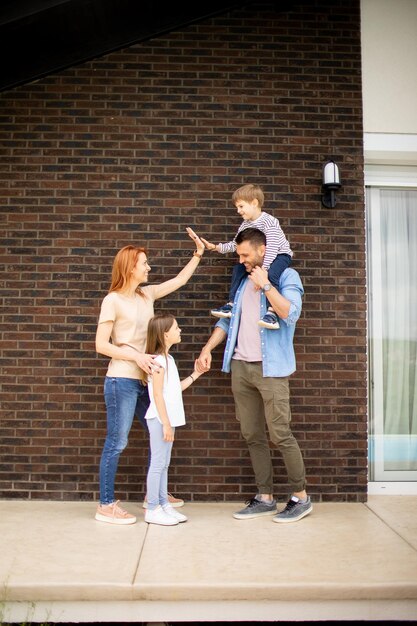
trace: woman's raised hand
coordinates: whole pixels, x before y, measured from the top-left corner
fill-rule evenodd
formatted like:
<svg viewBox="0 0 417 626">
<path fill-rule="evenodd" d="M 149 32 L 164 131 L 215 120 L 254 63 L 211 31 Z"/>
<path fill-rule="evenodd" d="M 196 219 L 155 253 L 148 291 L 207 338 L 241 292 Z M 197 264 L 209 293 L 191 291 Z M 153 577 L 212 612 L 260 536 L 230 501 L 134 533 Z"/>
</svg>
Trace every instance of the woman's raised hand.
<svg viewBox="0 0 417 626">
<path fill-rule="evenodd" d="M 205 249 L 205 245 L 204 244 L 197 234 L 189 227 L 187 227 L 186 230 L 190 238 L 191 238 L 195 241 L 196 247 L 196 251 L 201 255 L 203 255 Z"/>
</svg>

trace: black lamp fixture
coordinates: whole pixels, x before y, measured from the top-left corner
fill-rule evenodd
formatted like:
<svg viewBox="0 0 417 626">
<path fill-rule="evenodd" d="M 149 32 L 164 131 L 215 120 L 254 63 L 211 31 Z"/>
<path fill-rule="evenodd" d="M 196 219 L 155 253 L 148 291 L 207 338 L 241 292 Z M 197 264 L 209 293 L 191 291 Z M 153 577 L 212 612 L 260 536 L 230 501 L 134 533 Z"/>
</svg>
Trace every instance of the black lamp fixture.
<svg viewBox="0 0 417 626">
<path fill-rule="evenodd" d="M 341 187 L 340 177 L 338 165 L 332 160 L 329 160 L 323 167 L 322 197 L 322 204 L 327 208 L 334 208 L 336 204 L 335 191 Z"/>
</svg>

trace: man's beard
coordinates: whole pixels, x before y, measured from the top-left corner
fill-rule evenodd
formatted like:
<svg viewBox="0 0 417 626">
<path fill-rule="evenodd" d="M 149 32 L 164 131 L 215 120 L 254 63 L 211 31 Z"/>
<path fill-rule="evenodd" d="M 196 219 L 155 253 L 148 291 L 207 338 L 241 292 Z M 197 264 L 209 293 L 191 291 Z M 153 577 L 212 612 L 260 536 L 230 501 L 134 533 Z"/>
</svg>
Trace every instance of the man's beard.
<svg viewBox="0 0 417 626">
<path fill-rule="evenodd" d="M 246 268 L 247 273 L 251 273 L 252 270 L 256 267 L 262 267 L 263 262 L 264 258 L 261 256 L 259 255 L 254 259 L 253 264 L 250 265 L 250 269 Z"/>
</svg>

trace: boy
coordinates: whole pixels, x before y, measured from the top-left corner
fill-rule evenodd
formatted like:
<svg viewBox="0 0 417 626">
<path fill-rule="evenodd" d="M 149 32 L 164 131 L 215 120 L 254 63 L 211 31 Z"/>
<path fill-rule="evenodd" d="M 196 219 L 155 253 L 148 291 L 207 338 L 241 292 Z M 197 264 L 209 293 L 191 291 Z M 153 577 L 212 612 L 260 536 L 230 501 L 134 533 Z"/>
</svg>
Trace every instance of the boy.
<svg viewBox="0 0 417 626">
<path fill-rule="evenodd" d="M 281 274 L 291 263 L 293 253 L 277 219 L 262 210 L 264 202 L 264 195 L 260 186 L 252 184 L 245 184 L 232 193 L 232 200 L 243 220 L 236 234 L 247 228 L 257 228 L 266 234 L 267 244 L 263 266 L 268 272 L 268 277 L 271 283 L 277 288 Z M 211 310 L 212 315 L 219 318 L 230 318 L 235 295 L 242 278 L 246 276 L 246 269 L 244 264 L 240 263 L 235 265 L 233 271 L 228 303 L 220 307 Z M 226 243 L 213 244 L 200 237 L 207 249 L 224 254 L 236 251 L 235 239 Z M 270 307 L 266 314 L 258 321 L 258 325 L 272 330 L 279 329 L 278 316 Z M 271 286 L 267 284 L 264 289 L 268 290 Z"/>
</svg>

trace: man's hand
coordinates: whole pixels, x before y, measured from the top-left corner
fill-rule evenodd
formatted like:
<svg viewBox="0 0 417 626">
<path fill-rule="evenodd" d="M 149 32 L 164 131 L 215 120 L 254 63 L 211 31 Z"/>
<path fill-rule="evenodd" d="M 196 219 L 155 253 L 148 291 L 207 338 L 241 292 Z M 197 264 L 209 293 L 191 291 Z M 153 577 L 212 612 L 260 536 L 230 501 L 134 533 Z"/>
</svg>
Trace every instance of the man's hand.
<svg viewBox="0 0 417 626">
<path fill-rule="evenodd" d="M 200 356 L 196 359 L 195 364 L 196 370 L 201 373 L 204 373 L 209 371 L 211 367 L 211 363 L 212 359 L 211 352 L 208 350 L 203 348 L 200 354 Z"/>
<path fill-rule="evenodd" d="M 211 367 L 212 359 L 211 353 L 219 344 L 223 342 L 227 335 L 226 331 L 221 328 L 216 326 L 213 331 L 207 343 L 203 347 L 199 356 L 196 361 L 196 368 L 198 372 L 204 373 L 209 371 Z"/>
<path fill-rule="evenodd" d="M 254 283 L 256 287 L 261 288 L 269 281 L 267 270 L 259 266 L 255 266 L 249 275 L 249 279 Z"/>
</svg>

